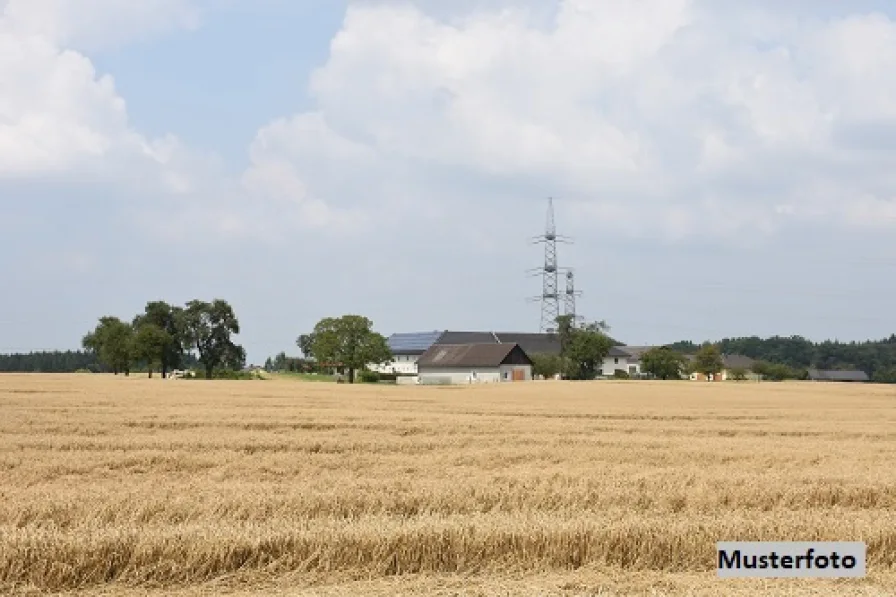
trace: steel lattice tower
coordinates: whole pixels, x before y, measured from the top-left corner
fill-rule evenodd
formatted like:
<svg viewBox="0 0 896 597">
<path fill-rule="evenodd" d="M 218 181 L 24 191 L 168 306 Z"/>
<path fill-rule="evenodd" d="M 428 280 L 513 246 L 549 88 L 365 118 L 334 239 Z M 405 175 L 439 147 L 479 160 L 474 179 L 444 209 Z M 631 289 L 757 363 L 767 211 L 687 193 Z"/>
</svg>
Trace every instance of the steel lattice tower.
<svg viewBox="0 0 896 597">
<path fill-rule="evenodd" d="M 572 269 L 568 269 L 566 273 L 566 281 L 565 304 L 564 314 L 571 316 L 571 322 L 573 326 L 577 326 L 581 318 L 577 315 L 576 308 L 576 298 L 582 294 L 580 291 L 575 290 L 574 273 Z"/>
<path fill-rule="evenodd" d="M 542 277 L 543 287 L 541 295 L 529 300 L 541 302 L 541 309 L 540 332 L 556 332 L 556 321 L 560 314 L 559 272 L 557 253 L 557 244 L 572 242 L 567 238 L 557 234 L 554 217 L 553 200 L 549 197 L 546 226 L 544 234 L 533 239 L 533 244 L 544 244 L 544 263 L 542 267 L 530 270 L 534 275 Z"/>
</svg>

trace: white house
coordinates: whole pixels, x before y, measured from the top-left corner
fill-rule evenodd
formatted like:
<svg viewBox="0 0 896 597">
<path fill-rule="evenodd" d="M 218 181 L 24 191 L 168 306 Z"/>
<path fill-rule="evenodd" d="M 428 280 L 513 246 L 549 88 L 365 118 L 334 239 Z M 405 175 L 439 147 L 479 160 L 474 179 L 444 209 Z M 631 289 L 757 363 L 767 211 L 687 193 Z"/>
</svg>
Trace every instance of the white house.
<svg viewBox="0 0 896 597">
<path fill-rule="evenodd" d="M 517 343 L 489 344 L 438 344 L 431 346 L 417 361 L 419 384 L 424 385 L 445 385 L 487 383 L 495 383 L 532 380 L 532 361 Z"/>
<path fill-rule="evenodd" d="M 618 369 L 633 377 L 641 376 L 641 358 L 644 353 L 656 347 L 648 346 L 614 346 L 610 350 L 607 356 L 604 358 L 601 370 L 601 375 L 608 377 L 612 377 Z"/>
</svg>

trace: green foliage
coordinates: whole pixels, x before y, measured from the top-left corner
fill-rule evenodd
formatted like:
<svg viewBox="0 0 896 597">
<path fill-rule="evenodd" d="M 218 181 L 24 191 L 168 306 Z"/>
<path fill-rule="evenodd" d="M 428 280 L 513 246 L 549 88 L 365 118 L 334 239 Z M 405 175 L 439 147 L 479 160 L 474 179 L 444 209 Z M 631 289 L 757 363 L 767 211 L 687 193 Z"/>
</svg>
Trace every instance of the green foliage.
<svg viewBox="0 0 896 597">
<path fill-rule="evenodd" d="M 316 361 L 347 369 L 349 383 L 353 383 L 355 370 L 363 370 L 367 364 L 380 364 L 388 362 L 393 358 L 384 336 L 372 330 L 372 323 L 368 318 L 357 315 L 345 315 L 338 318 L 325 318 L 318 322 L 312 333 L 310 351 Z"/>
<path fill-rule="evenodd" d="M 245 350 L 233 342 L 231 336 L 240 332 L 239 323 L 230 305 L 224 300 L 216 299 L 211 302 L 195 300 L 189 302 L 184 313 L 184 324 L 185 334 L 190 346 L 198 352 L 199 360 L 204 366 L 206 379 L 213 379 L 214 369 L 218 367 L 235 370 L 241 369 L 245 363 Z"/>
<path fill-rule="evenodd" d="M 708 377 L 720 373 L 724 367 L 724 365 L 720 351 L 715 345 L 710 344 L 706 344 L 697 351 L 691 366 L 692 370 L 697 373 L 701 373 Z"/>
<path fill-rule="evenodd" d="M 0 372 L 66 373 L 76 372 L 86 370 L 96 372 L 104 371 L 105 367 L 100 364 L 97 353 L 89 349 L 82 351 L 68 351 L 34 352 L 23 354 L 16 354 L 0 355 Z"/>
<path fill-rule="evenodd" d="M 624 370 L 620 369 L 616 369 L 614 372 L 613 377 L 615 379 L 630 379 L 630 374 Z"/>
<path fill-rule="evenodd" d="M 184 350 L 189 346 L 184 309 L 180 307 L 174 307 L 163 301 L 153 301 L 147 303 L 143 314 L 134 317 L 133 326 L 139 331 L 144 325 L 152 325 L 163 332 L 163 335 L 155 332 L 145 336 L 142 340 L 138 339 L 138 350 L 141 354 L 141 358 L 149 365 L 149 371 L 151 377 L 153 364 L 158 365 L 163 376 L 166 376 L 169 370 L 182 367 L 184 362 Z"/>
<path fill-rule="evenodd" d="M 128 376 L 137 356 L 134 330 L 132 326 L 116 317 L 106 316 L 99 319 L 99 323 L 93 331 L 84 336 L 82 343 L 83 347 L 96 353 L 100 361 L 116 374 L 122 372 Z"/>
<path fill-rule="evenodd" d="M 734 367 L 728 370 L 728 379 L 734 381 L 743 381 L 747 379 L 747 369 L 742 367 Z"/>
<path fill-rule="evenodd" d="M 381 376 L 379 372 L 363 369 L 360 373 L 360 381 L 363 383 L 379 383 L 381 380 Z"/>
<path fill-rule="evenodd" d="M 148 376 L 152 377 L 153 368 L 156 366 L 162 367 L 162 359 L 164 358 L 167 347 L 171 344 L 172 339 L 168 332 L 157 325 L 148 321 L 138 322 L 135 337 L 135 354 L 136 358 L 146 363 L 148 370 Z"/>
<path fill-rule="evenodd" d="M 304 334 L 299 336 L 296 342 L 304 357 L 309 358 L 313 356 L 313 347 L 315 339 L 314 333 L 309 334 Z"/>
<path fill-rule="evenodd" d="M 864 371 L 873 379 L 877 377 L 877 372 L 896 367 L 896 333 L 887 338 L 857 342 L 842 342 L 829 340 L 815 343 L 800 336 L 775 336 L 763 339 L 757 336 L 724 339 L 716 343 L 723 354 L 741 354 L 757 360 L 786 365 L 795 370 L 798 377 L 808 368 L 829 369 L 856 369 Z M 670 346 L 688 354 L 693 354 L 698 347 L 691 342 L 680 342 Z M 887 374 L 882 374 L 881 379 L 885 379 Z"/>
<path fill-rule="evenodd" d="M 641 370 L 657 379 L 667 380 L 674 379 L 681 379 L 686 367 L 686 359 L 682 354 L 667 347 L 657 347 L 649 350 L 644 353 L 641 358 Z"/>
<path fill-rule="evenodd" d="M 756 361 L 753 366 L 752 369 L 755 374 L 760 375 L 762 379 L 769 381 L 783 381 L 789 379 L 805 379 L 808 372 L 804 369 L 791 367 L 781 363 L 771 363 L 764 361 Z"/>
<path fill-rule="evenodd" d="M 540 375 L 547 379 L 552 378 L 563 371 L 563 360 L 560 355 L 544 354 L 534 354 L 529 356 L 533 362 L 533 375 Z"/>
<path fill-rule="evenodd" d="M 234 370 L 225 368 L 223 369 L 214 369 L 211 377 L 205 376 L 204 379 L 221 380 L 259 380 L 264 379 L 253 371 Z M 182 379 L 202 379 L 204 378 L 193 375 L 188 375 Z"/>
<path fill-rule="evenodd" d="M 871 380 L 877 383 L 896 384 L 896 366 L 889 366 L 875 372 Z"/>
<path fill-rule="evenodd" d="M 561 339 L 565 333 L 566 337 L 562 342 L 563 370 L 564 377 L 576 380 L 587 380 L 594 379 L 601 367 L 604 358 L 608 353 L 614 342 L 603 332 L 609 327 L 603 322 L 595 322 L 579 327 L 570 327 L 566 330 L 560 329 Z"/>
</svg>

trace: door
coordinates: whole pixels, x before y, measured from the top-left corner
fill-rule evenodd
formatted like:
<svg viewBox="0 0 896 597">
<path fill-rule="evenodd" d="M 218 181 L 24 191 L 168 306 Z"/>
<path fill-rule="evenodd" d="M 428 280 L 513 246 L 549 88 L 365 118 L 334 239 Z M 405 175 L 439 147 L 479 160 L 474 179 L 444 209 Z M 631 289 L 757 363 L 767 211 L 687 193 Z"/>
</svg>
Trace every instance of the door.
<svg viewBox="0 0 896 597">
<path fill-rule="evenodd" d="M 525 381 L 526 377 L 526 373 L 525 369 L 515 368 L 513 371 L 512 377 L 513 381 Z"/>
</svg>

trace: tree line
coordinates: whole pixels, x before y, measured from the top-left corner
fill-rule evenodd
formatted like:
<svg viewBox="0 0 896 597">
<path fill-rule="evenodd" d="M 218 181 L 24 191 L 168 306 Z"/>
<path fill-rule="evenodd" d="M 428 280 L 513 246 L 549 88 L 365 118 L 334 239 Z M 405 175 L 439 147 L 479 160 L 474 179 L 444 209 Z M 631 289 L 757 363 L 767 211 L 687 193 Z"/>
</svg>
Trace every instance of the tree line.
<svg viewBox="0 0 896 597">
<path fill-rule="evenodd" d="M 95 354 L 89 351 L 76 350 L 78 351 L 67 350 L 69 351 L 46 351 L 0 355 L 0 372 L 54 373 L 70 373 L 78 371 L 102 372 L 105 368 L 99 363 Z"/>
<path fill-rule="evenodd" d="M 776 376 L 786 373 L 793 378 L 804 378 L 807 369 L 862 370 L 874 381 L 882 383 L 896 383 L 896 334 L 892 334 L 888 338 L 855 342 L 842 342 L 831 340 L 813 342 L 801 336 L 774 336 L 764 339 L 757 336 L 728 338 L 713 343 L 723 354 L 740 354 L 759 361 L 758 367 L 770 366 Z M 689 341 L 681 341 L 669 345 L 669 349 L 685 354 L 695 354 L 702 346 Z"/>
<path fill-rule="evenodd" d="M 151 378 L 156 369 L 166 378 L 169 371 L 181 368 L 191 356 L 203 366 L 206 379 L 211 379 L 217 370 L 240 370 L 245 366 L 246 354 L 244 349 L 233 341 L 232 336 L 240 333 L 239 322 L 231 306 L 221 298 L 209 302 L 193 299 L 183 307 L 171 305 L 163 301 L 147 302 L 144 312 L 135 316 L 128 322 L 114 316 L 101 317 L 95 329 L 85 335 L 82 340 L 83 347 L 96 358 L 97 362 L 113 373 L 128 375 L 138 366 L 143 366 Z"/>
</svg>

